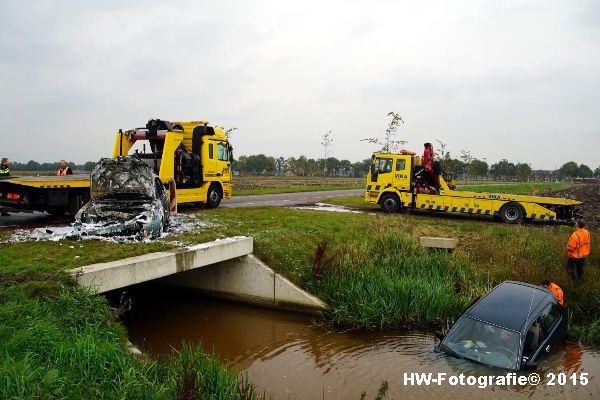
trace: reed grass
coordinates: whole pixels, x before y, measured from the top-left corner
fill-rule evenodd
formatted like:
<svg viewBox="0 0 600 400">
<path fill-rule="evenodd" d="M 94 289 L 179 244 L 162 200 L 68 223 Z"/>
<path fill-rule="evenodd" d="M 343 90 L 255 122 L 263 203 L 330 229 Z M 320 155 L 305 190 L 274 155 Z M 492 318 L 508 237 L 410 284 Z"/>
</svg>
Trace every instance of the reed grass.
<svg viewBox="0 0 600 400">
<path fill-rule="evenodd" d="M 123 327 L 118 323 L 116 311 L 108 306 L 103 297 L 93 296 L 83 290 L 62 284 L 50 297 L 29 292 L 14 284 L 9 286 L 3 284 L 0 290 L 0 385 L 0 399 L 30 398 L 55 399 L 234 399 L 258 398 L 253 392 L 246 389 L 244 395 L 238 386 L 237 376 L 226 366 L 203 352 L 201 347 L 184 347 L 177 357 L 168 360 L 154 361 L 141 360 L 128 352 L 125 345 L 126 337 Z M 58 278 L 57 282 L 66 282 L 68 278 Z"/>
<path fill-rule="evenodd" d="M 353 329 L 387 329 L 407 325 L 436 323 L 457 315 L 470 301 L 473 295 L 479 291 L 472 288 L 480 285 L 480 277 L 470 265 L 443 252 L 427 250 L 421 247 L 415 239 L 405 234 L 394 233 L 374 237 L 369 241 L 347 244 L 341 247 L 340 254 L 351 254 L 351 257 L 339 257 L 323 274 L 322 283 L 315 288 L 330 306 L 328 320 L 335 325 Z"/>
</svg>

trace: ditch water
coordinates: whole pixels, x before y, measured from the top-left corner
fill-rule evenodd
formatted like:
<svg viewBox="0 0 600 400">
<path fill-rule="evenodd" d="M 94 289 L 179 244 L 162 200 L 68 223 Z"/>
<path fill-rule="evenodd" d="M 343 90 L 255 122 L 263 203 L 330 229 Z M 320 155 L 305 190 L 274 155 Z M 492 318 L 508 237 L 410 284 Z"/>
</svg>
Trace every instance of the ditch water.
<svg viewBox="0 0 600 400">
<path fill-rule="evenodd" d="M 446 380 L 452 375 L 479 376 L 500 374 L 497 370 L 450 357 L 433 351 L 436 340 L 432 333 L 415 331 L 393 332 L 327 332 L 312 323 L 310 317 L 262 308 L 208 299 L 193 293 L 168 290 L 161 286 L 143 285 L 127 292 L 132 301 L 132 309 L 125 314 L 123 320 L 128 329 L 131 341 L 153 357 L 166 356 L 181 348 L 182 341 L 203 344 L 205 351 L 214 353 L 222 360 L 230 363 L 235 371 L 247 373 L 251 382 L 262 392 L 275 399 L 359 399 L 364 390 L 368 399 L 373 399 L 382 382 L 388 380 L 389 390 L 386 399 L 419 399 L 429 397 L 439 399 L 503 399 L 507 397 L 529 399 L 540 399 L 550 395 L 569 399 L 600 398 L 600 354 L 599 350 L 573 343 L 566 343 L 541 362 L 535 372 L 543 376 L 550 373 L 588 373 L 589 381 L 586 386 L 572 384 L 569 380 L 562 386 L 556 379 L 554 386 L 547 386 L 544 382 L 538 385 L 478 388 L 474 386 L 451 386 L 447 381 L 439 385 L 421 386 L 404 384 L 404 373 L 446 373 Z"/>
</svg>

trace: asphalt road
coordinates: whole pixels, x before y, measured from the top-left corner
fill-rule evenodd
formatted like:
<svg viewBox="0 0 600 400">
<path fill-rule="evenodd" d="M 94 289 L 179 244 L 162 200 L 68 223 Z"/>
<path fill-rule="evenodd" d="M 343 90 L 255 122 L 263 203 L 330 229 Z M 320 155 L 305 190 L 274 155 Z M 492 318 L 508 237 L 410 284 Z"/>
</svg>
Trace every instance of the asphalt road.
<svg viewBox="0 0 600 400">
<path fill-rule="evenodd" d="M 220 207 L 240 207 L 263 206 L 288 206 L 325 201 L 330 198 L 343 196 L 364 195 L 364 189 L 352 189 L 350 190 L 340 190 L 309 192 L 287 193 L 262 195 L 234 196 L 232 199 L 222 202 Z M 71 222 L 72 217 L 58 218 L 45 213 L 35 212 L 31 213 L 12 213 L 8 216 L 0 216 L 0 230 L 8 230 L 22 228 L 35 228 L 49 225 L 68 224 Z"/>
<path fill-rule="evenodd" d="M 288 193 L 261 195 L 235 196 L 230 200 L 221 203 L 221 207 L 237 207 L 260 206 L 286 206 L 310 203 L 321 201 L 325 201 L 330 198 L 346 196 L 360 195 L 364 195 L 364 189 L 352 189 L 350 190 L 336 190 L 328 191 L 306 192 Z"/>
</svg>

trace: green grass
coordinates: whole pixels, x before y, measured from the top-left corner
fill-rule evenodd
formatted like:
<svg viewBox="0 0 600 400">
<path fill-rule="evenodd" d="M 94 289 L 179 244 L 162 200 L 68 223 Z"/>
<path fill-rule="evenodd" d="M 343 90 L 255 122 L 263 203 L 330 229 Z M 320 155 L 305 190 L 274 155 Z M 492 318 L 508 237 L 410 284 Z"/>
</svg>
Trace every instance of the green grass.
<svg viewBox="0 0 600 400">
<path fill-rule="evenodd" d="M 129 353 L 125 346 L 126 333 L 118 321 L 117 311 L 107 305 L 103 297 L 91 295 L 82 289 L 73 287 L 69 278 L 62 273 L 31 273 L 14 281 L 15 275 L 0 274 L 0 398 L 79 399 L 239 399 L 255 397 L 251 386 L 238 384 L 237 375 L 213 358 L 204 354 L 201 348 L 185 347 L 178 356 L 167 360 L 142 360 Z"/>
<path fill-rule="evenodd" d="M 343 196 L 337 197 L 327 199 L 327 203 L 348 207 L 363 209 L 380 209 L 380 206 L 366 203 L 363 196 Z"/>
<path fill-rule="evenodd" d="M 316 291 L 331 306 L 329 322 L 336 325 L 354 328 L 379 329 L 393 327 L 418 325 L 422 329 L 424 323 L 440 323 L 449 317 L 457 315 L 479 292 L 473 292 L 473 281 L 482 281 L 477 271 L 470 264 L 439 251 L 428 251 L 420 246 L 416 240 L 408 235 L 396 234 L 378 235 L 371 241 L 361 243 L 351 250 L 342 248 L 342 254 L 351 254 L 351 257 L 343 257 L 322 273 L 321 283 L 316 285 Z"/>
</svg>

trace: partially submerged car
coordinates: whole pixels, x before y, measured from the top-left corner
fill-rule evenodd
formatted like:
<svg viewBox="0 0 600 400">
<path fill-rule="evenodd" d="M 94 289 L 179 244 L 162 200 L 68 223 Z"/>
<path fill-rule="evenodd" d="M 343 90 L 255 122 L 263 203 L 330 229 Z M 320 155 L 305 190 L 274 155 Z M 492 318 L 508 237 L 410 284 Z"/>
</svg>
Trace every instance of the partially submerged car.
<svg viewBox="0 0 600 400">
<path fill-rule="evenodd" d="M 526 283 L 506 280 L 476 302 L 455 322 L 446 335 L 436 331 L 436 335 L 440 340 L 438 349 L 451 355 L 494 367 L 515 370 L 536 368 L 537 362 L 549 353 L 556 345 L 564 340 L 567 330 L 567 319 L 565 311 L 553 294 L 547 289 Z"/>
<path fill-rule="evenodd" d="M 142 160 L 134 156 L 126 156 L 112 159 L 106 158 L 101 159 L 90 174 L 90 190 L 91 200 L 79 210 L 75 217 L 73 236 L 133 236 L 138 238 L 153 237 L 159 237 L 168 225 L 170 216 L 168 199 L 164 186 L 151 167 Z"/>
</svg>

